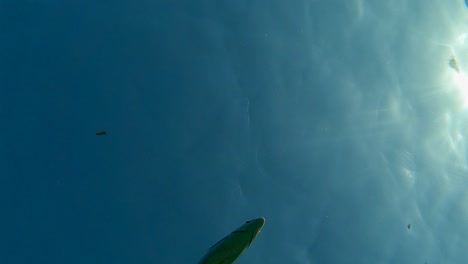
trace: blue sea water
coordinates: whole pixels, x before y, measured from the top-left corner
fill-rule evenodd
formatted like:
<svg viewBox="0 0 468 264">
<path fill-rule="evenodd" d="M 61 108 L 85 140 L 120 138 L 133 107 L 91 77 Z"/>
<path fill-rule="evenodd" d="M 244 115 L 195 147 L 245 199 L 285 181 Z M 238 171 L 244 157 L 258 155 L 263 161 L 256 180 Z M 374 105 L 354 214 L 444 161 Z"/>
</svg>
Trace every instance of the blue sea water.
<svg viewBox="0 0 468 264">
<path fill-rule="evenodd" d="M 246 221 L 263 215 L 267 221 L 260 235 L 236 263 L 279 263 L 465 263 L 468 258 L 468 171 L 467 162 L 468 80 L 465 74 L 468 60 L 468 10 L 462 0 L 406 1 L 327 0 L 179 1 L 160 0 L 112 1 L 1 0 L 0 11 L 0 264 L 64 263 L 73 264 L 90 263 L 196 263 L 211 245 Z M 104 129 L 107 135 L 94 135 Z"/>
</svg>

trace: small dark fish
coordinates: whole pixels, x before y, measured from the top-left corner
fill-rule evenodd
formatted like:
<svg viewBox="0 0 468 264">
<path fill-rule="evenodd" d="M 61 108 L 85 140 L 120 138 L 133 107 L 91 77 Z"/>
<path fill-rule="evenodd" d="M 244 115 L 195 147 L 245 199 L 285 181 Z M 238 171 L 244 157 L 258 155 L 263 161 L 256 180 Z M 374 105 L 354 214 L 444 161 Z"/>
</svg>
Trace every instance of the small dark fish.
<svg viewBox="0 0 468 264">
<path fill-rule="evenodd" d="M 100 131 L 96 132 L 96 135 L 99 136 L 107 134 L 107 132 L 103 130 L 104 131 Z"/>
<path fill-rule="evenodd" d="M 409 225 L 407 227 L 409 231 L 411 228 L 411 224 L 407 224 Z"/>
<path fill-rule="evenodd" d="M 454 56 L 452 56 L 448 62 L 449 62 L 449 66 L 453 69 L 458 73 L 460 73 L 460 68 Z"/>
</svg>

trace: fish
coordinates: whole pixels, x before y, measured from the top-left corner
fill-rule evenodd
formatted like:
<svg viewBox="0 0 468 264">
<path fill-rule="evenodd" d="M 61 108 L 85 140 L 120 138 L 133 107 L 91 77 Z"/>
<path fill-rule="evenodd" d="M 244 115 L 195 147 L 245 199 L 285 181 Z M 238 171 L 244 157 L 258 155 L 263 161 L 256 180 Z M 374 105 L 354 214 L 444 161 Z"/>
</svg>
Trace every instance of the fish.
<svg viewBox="0 0 468 264">
<path fill-rule="evenodd" d="M 449 62 L 449 66 L 454 69 L 457 73 L 460 73 L 460 68 L 454 56 L 452 56 L 448 62 Z"/>
<path fill-rule="evenodd" d="M 241 226 L 220 240 L 208 249 L 206 253 L 200 260 L 197 264 L 231 264 L 235 262 L 238 258 L 251 244 L 256 238 L 265 224 L 265 217 L 261 217 L 246 222 Z"/>
</svg>

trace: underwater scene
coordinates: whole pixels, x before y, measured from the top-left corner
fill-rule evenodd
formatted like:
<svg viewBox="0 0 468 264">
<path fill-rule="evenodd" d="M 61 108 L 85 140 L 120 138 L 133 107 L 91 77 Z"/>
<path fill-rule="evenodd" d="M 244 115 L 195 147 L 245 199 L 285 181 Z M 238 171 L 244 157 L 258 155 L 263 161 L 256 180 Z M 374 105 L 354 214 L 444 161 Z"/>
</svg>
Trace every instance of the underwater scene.
<svg viewBox="0 0 468 264">
<path fill-rule="evenodd" d="M 96 263 L 131 264 L 181 263 L 220 264 L 312 264 L 337 263 L 464 264 L 468 258 L 468 5 L 465 0 L 406 1 L 334 0 L 204 0 L 64 1 L 0 0 L 0 209 L 0 264 L 85 264 Z"/>
</svg>

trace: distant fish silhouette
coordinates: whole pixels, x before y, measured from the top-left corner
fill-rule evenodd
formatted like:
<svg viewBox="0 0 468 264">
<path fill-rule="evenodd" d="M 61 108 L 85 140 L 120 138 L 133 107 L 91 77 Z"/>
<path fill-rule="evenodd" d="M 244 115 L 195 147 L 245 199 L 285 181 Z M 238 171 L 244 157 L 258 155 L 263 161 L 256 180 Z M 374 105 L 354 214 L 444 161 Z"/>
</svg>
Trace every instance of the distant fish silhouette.
<svg viewBox="0 0 468 264">
<path fill-rule="evenodd" d="M 411 228 L 411 224 L 408 224 L 407 227 L 409 231 Z M 468 0 L 467 0 L 467 1 L 468 1 Z"/>
<path fill-rule="evenodd" d="M 449 66 L 459 73 L 460 71 L 459 65 L 458 64 L 454 56 L 452 56 L 448 62 L 449 62 Z M 467 1 L 468 1 L 468 0 L 465 0 Z"/>
<path fill-rule="evenodd" d="M 107 134 L 108 133 L 104 130 L 102 131 L 100 131 L 96 132 L 96 136 L 99 136 Z"/>
</svg>

